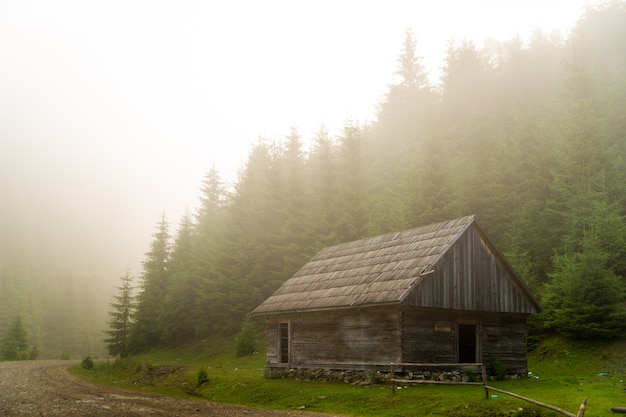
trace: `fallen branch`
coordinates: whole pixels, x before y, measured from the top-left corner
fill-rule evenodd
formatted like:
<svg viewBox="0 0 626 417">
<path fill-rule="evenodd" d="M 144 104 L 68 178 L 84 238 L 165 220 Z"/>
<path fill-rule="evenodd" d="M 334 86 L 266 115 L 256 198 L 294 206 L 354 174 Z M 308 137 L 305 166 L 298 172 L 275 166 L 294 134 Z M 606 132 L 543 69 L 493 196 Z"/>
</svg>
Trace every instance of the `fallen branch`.
<svg viewBox="0 0 626 417">
<path fill-rule="evenodd" d="M 491 390 L 511 396 L 531 403 L 535 405 L 549 409 L 564 415 L 568 417 L 583 417 L 586 406 L 586 397 L 580 407 L 579 412 L 576 414 L 571 413 L 552 405 L 543 403 L 517 394 L 485 385 L 485 390 Z"/>
</svg>

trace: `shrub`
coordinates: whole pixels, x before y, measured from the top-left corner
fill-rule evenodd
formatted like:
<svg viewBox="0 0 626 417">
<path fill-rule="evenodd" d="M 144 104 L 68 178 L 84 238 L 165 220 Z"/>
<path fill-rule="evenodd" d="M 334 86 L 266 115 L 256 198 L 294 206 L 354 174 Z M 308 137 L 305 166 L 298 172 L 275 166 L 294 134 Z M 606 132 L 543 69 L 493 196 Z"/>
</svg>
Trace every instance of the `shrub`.
<svg viewBox="0 0 626 417">
<path fill-rule="evenodd" d="M 208 374 L 206 370 L 204 369 L 200 369 L 197 376 L 197 382 L 196 386 L 199 387 L 209 382 Z"/>
<path fill-rule="evenodd" d="M 492 358 L 491 363 L 490 369 L 490 373 L 491 375 L 496 377 L 497 380 L 505 380 L 507 376 L 507 370 L 506 366 L 502 361 L 497 358 Z"/>
<path fill-rule="evenodd" d="M 240 332 L 235 336 L 236 348 L 236 356 L 240 357 L 253 354 L 257 351 L 256 329 L 253 322 L 249 319 L 246 319 L 241 326 Z"/>
<path fill-rule="evenodd" d="M 93 368 L 94 367 L 94 363 L 92 359 L 88 356 L 84 358 L 81 363 L 81 367 L 88 370 Z"/>
<path fill-rule="evenodd" d="M 37 347 L 38 346 L 33 346 L 30 351 L 28 357 L 29 360 L 36 360 L 39 355 L 39 351 Z"/>
<path fill-rule="evenodd" d="M 18 315 L 16 318 L 14 323 L 8 330 L 0 350 L 0 356 L 7 360 L 24 360 L 28 359 L 28 348 L 27 335 L 20 316 Z"/>
<path fill-rule="evenodd" d="M 474 370 L 470 369 L 467 372 L 467 378 L 468 382 L 476 382 L 477 380 L 476 374 Z"/>
</svg>

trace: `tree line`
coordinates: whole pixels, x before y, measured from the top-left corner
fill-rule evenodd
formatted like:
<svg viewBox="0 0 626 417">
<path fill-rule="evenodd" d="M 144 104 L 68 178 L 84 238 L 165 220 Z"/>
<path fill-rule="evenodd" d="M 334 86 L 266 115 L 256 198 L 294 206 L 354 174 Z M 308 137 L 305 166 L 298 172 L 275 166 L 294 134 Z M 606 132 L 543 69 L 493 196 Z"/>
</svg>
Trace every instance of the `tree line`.
<svg viewBox="0 0 626 417">
<path fill-rule="evenodd" d="M 295 126 L 278 140 L 262 138 L 254 145 L 234 187 L 227 187 L 213 166 L 204 177 L 198 211 L 184 215 L 174 232 L 164 215 L 159 221 L 134 294 L 128 273 L 112 306 L 108 345 L 111 355 L 131 353 L 221 335 L 234 335 L 252 310 L 321 248 L 334 244 L 473 214 L 543 305 L 544 311 L 536 319 L 534 331 L 551 331 L 578 338 L 620 338 L 626 322 L 626 116 L 626 2 L 616 1 L 586 11 L 568 36 L 537 31 L 527 40 L 491 41 L 480 47 L 468 40 L 450 42 L 439 81 L 432 82 L 419 54 L 419 43 L 408 29 L 397 59 L 397 70 L 372 122 L 347 121 L 338 135 L 331 135 L 322 125 L 308 147 Z"/>
</svg>

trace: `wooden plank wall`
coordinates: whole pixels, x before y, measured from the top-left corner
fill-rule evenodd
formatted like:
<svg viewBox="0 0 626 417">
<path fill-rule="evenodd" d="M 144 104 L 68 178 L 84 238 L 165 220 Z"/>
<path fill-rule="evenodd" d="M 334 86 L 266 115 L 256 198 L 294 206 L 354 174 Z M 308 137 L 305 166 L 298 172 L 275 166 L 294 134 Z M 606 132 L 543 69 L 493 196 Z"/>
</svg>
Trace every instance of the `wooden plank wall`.
<svg viewBox="0 0 626 417">
<path fill-rule="evenodd" d="M 431 311 L 413 308 L 404 310 L 402 317 L 402 348 L 403 356 L 401 362 L 410 363 L 456 363 L 458 360 L 456 356 L 456 316 L 447 314 L 447 312 Z"/>
<path fill-rule="evenodd" d="M 401 355 L 399 307 L 385 307 L 349 309 L 267 316 L 267 366 L 279 364 L 278 345 L 278 325 L 282 322 L 290 322 L 290 367 L 325 367 L 332 368 L 339 364 L 343 365 L 352 364 L 360 368 L 364 365 L 386 365 L 400 361 Z"/>
<path fill-rule="evenodd" d="M 521 317 L 515 321 L 510 318 L 499 317 L 492 321 L 487 321 L 483 326 L 482 332 L 483 344 L 482 353 L 486 363 L 491 363 L 492 359 L 496 358 L 503 362 L 509 374 L 523 374 L 528 372 L 527 357 L 527 330 L 525 317 Z"/>
<path fill-rule="evenodd" d="M 515 374 L 527 372 L 526 338 L 526 315 L 519 315 L 457 311 L 451 311 L 435 309 L 422 309 L 411 307 L 405 307 L 402 316 L 402 327 L 403 331 L 402 342 L 402 362 L 409 363 L 458 363 L 458 349 L 457 328 L 458 324 L 472 324 L 477 326 L 478 332 L 478 353 L 477 362 L 491 364 L 492 358 L 496 358 L 506 365 L 508 373 Z"/>
<path fill-rule="evenodd" d="M 466 310 L 519 313 L 530 314 L 534 312 L 534 308 L 516 286 L 507 271 L 485 244 L 474 229 L 470 228 L 450 249 L 435 266 L 433 273 L 424 276 L 416 291 L 409 295 L 406 302 L 415 306 L 433 308 L 442 308 L 456 310 Z"/>
<path fill-rule="evenodd" d="M 458 324 L 475 324 L 478 330 L 477 338 L 479 354 L 476 361 L 490 364 L 495 357 L 506 366 L 508 373 L 518 374 L 527 372 L 526 339 L 526 315 L 423 309 L 407 306 L 401 307 L 390 306 L 384 307 L 339 310 L 322 312 L 299 313 L 267 316 L 267 366 L 287 366 L 295 368 L 324 368 L 335 369 L 344 368 L 373 369 L 377 366 L 393 363 L 458 363 Z M 290 322 L 290 364 L 280 364 L 278 327 L 281 322 Z"/>
</svg>

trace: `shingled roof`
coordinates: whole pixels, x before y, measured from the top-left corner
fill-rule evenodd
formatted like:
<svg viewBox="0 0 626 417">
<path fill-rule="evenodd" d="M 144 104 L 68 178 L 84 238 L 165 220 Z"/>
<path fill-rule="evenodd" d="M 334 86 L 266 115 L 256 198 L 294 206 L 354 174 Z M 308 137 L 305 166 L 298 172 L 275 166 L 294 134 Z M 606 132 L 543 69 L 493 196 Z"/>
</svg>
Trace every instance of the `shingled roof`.
<svg viewBox="0 0 626 417">
<path fill-rule="evenodd" d="M 268 314 L 292 311 L 303 311 L 398 303 L 431 271 L 436 263 L 457 240 L 475 221 L 474 215 L 462 218 L 403 231 L 341 244 L 323 249 L 280 287 L 277 291 L 254 310 L 252 314 Z M 524 288 L 523 283 L 517 282 Z"/>
</svg>

